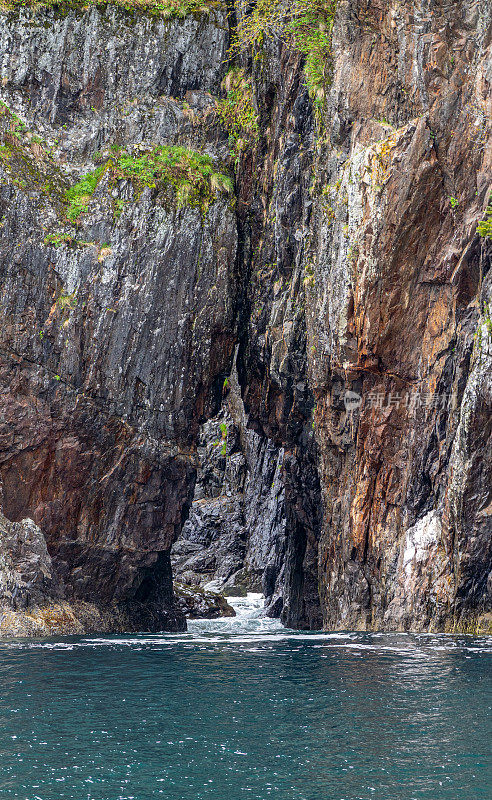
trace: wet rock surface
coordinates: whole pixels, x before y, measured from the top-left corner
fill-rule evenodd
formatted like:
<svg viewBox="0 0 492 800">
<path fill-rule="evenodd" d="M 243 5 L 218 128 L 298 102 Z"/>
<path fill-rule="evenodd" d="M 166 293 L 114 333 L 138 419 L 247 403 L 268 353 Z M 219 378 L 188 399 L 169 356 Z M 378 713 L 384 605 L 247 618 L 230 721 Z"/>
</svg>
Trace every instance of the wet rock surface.
<svg viewBox="0 0 492 800">
<path fill-rule="evenodd" d="M 177 607 L 188 619 L 213 619 L 221 617 L 234 617 L 236 613 L 223 595 L 217 592 L 204 590 L 195 586 L 189 586 L 178 582 L 174 582 L 174 591 Z"/>
<path fill-rule="evenodd" d="M 284 566 L 286 543 L 286 526 L 282 472 L 283 452 L 270 441 L 247 428 L 237 383 L 231 378 L 232 385 L 219 415 L 203 425 L 198 441 L 199 466 L 193 504 L 181 534 L 172 550 L 173 573 L 188 584 L 204 586 L 212 582 L 227 595 L 240 596 L 250 590 L 264 593 L 266 613 L 279 617 L 284 601 Z"/>
<path fill-rule="evenodd" d="M 259 135 L 231 159 L 227 131 L 219 124 L 214 96 L 222 94 L 231 21 L 217 6 L 210 14 L 168 20 L 109 8 L 68 11 L 20 9 L 0 16 L 2 97 L 30 130 L 19 130 L 13 116 L 0 115 L 4 148 L 0 160 L 0 472 L 7 520 L 33 519 L 46 541 L 53 578 L 66 602 L 100 609 L 102 627 L 121 629 L 121 620 L 153 630 L 184 625 L 173 599 L 170 562 L 179 581 L 200 588 L 212 581 L 225 592 L 263 591 L 268 612 L 292 627 L 317 628 L 474 630 L 489 624 L 492 607 L 492 448 L 491 240 L 476 233 L 492 187 L 491 2 L 339 2 L 333 26 L 330 80 L 319 103 L 307 92 L 302 55 L 280 38 L 265 36 L 261 58 L 237 57 L 251 88 Z M 113 158 L 119 147 L 143 155 L 158 145 L 181 146 L 209 155 L 218 173 L 235 174 L 234 194 L 211 184 L 206 205 L 180 204 L 168 190 L 104 173 L 76 224 L 66 219 L 65 192 L 82 175 Z"/>
<path fill-rule="evenodd" d="M 57 571 L 48 550 L 46 540 L 40 528 L 30 518 L 17 522 L 11 522 L 0 512 L 0 637 L 38 637 L 65 634 L 83 634 L 99 632 L 117 632 L 153 629 L 158 624 L 177 630 L 183 630 L 186 624 L 183 610 L 169 597 L 162 597 L 153 603 L 142 602 L 137 598 L 125 604 L 110 603 L 104 604 L 99 595 L 95 603 L 73 599 L 68 600 L 66 588 Z"/>
</svg>

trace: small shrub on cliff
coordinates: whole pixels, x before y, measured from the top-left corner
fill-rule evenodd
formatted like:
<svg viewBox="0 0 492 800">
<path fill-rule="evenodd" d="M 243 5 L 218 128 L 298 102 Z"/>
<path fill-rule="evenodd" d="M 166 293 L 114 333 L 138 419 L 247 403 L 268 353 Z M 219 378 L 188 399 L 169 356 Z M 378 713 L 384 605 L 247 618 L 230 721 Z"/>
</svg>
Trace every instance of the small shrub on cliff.
<svg viewBox="0 0 492 800">
<path fill-rule="evenodd" d="M 236 40 L 231 51 L 242 51 L 261 48 L 266 38 L 280 40 L 302 53 L 305 59 L 305 79 L 310 96 L 317 110 L 323 104 L 326 88 L 331 81 L 332 60 L 331 55 L 331 38 L 337 0 L 295 0 L 290 4 L 282 0 L 259 0 L 253 12 L 239 21 L 236 31 Z"/>
<path fill-rule="evenodd" d="M 492 203 L 490 203 L 487 208 L 485 218 L 480 222 L 479 222 L 477 230 L 481 238 L 492 238 Z"/>
<path fill-rule="evenodd" d="M 68 294 L 62 292 L 57 299 L 56 303 L 57 307 L 63 311 L 67 311 L 75 309 L 77 304 L 77 300 L 75 294 L 75 292 Z"/>
<path fill-rule="evenodd" d="M 227 427 L 226 423 L 220 423 L 221 438 L 221 442 L 218 444 L 221 444 L 221 456 L 227 456 Z"/>
<path fill-rule="evenodd" d="M 315 2 L 311 1 L 306 3 L 297 3 L 296 13 L 288 24 L 288 29 L 292 35 L 294 44 L 305 57 L 305 70 L 306 83 L 312 100 L 316 103 L 324 102 L 325 89 L 331 81 L 332 64 L 331 59 L 331 40 L 333 23 L 336 6 L 336 0 L 319 0 Z"/>
<path fill-rule="evenodd" d="M 259 132 L 258 117 L 253 102 L 253 92 L 251 78 L 246 75 L 244 69 L 233 68 L 227 75 L 223 83 L 223 87 L 226 91 L 226 97 L 218 101 L 217 110 L 220 121 L 229 133 L 229 141 L 233 155 L 238 157 L 242 151 L 254 145 L 257 141 Z"/>
<path fill-rule="evenodd" d="M 232 181 L 227 175 L 216 171 L 212 157 L 182 147 L 162 146 L 145 153 L 139 151 L 131 153 L 125 150 L 120 150 L 95 170 L 87 174 L 64 194 L 67 207 L 66 215 L 70 221 L 76 222 L 80 215 L 88 210 L 90 200 L 99 182 L 104 174 L 108 174 L 110 180 L 113 184 L 120 180 L 130 180 L 138 193 L 145 187 L 172 190 L 178 209 L 185 206 L 198 207 L 204 212 L 219 193 L 230 193 L 232 189 Z M 118 204 L 116 211 L 121 210 Z"/>
<path fill-rule="evenodd" d="M 45 236 L 44 240 L 44 244 L 50 246 L 57 248 L 67 244 L 71 244 L 73 242 L 73 238 L 70 234 L 58 233 L 53 233 Z"/>
</svg>

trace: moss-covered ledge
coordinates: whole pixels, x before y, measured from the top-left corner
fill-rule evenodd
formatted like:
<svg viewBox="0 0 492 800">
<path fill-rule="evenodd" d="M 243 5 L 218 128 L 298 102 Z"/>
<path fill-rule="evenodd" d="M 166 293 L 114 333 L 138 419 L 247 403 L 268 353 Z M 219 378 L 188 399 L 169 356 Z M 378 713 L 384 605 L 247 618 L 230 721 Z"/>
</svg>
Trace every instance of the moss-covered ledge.
<svg viewBox="0 0 492 800">
<path fill-rule="evenodd" d="M 218 0 L 1 0 L 0 5 L 0 12 L 11 12 L 23 8 L 36 10 L 47 9 L 54 9 L 64 15 L 72 10 L 85 11 L 91 8 L 104 9 L 110 7 L 115 7 L 131 13 L 139 12 L 166 19 L 178 18 L 183 19 L 191 15 L 198 17 L 210 14 L 213 10 L 225 10 L 225 4 Z"/>
<path fill-rule="evenodd" d="M 212 158 L 209 156 L 184 147 L 163 145 L 148 149 L 146 153 L 143 149 L 128 150 L 116 148 L 112 156 L 94 170 L 86 174 L 65 192 L 66 216 L 74 224 L 82 214 L 88 211 L 91 198 L 100 182 L 106 174 L 109 179 L 109 185 L 114 189 L 120 180 L 131 182 L 137 196 L 146 187 L 162 192 L 167 197 L 168 205 L 180 208 L 187 206 L 199 208 L 204 214 L 220 193 L 231 194 L 233 187 L 231 178 L 218 170 Z M 121 202 L 115 199 L 115 218 L 122 212 Z"/>
</svg>

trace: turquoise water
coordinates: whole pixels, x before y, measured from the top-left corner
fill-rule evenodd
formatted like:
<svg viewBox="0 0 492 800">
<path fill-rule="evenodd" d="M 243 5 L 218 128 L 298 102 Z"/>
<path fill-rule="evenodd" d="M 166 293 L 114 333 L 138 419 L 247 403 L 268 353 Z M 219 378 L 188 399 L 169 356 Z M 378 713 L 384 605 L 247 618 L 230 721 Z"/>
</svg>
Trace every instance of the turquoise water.
<svg viewBox="0 0 492 800">
<path fill-rule="evenodd" d="M 241 616 L 233 620 L 195 621 L 187 634 L 98 637 L 0 644 L 0 800 L 152 800 L 247 800 L 478 800 L 492 797 L 491 736 L 492 639 L 442 636 L 296 633 L 281 629 L 275 621 Z"/>
</svg>

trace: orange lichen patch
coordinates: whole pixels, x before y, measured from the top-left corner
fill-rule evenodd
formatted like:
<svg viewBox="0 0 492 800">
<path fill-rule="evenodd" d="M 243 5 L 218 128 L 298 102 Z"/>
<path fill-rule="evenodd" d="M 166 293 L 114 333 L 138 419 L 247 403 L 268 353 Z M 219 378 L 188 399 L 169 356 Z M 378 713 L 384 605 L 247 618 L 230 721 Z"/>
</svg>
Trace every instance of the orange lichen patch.
<svg viewBox="0 0 492 800">
<path fill-rule="evenodd" d="M 15 637 L 48 636 L 56 634 L 63 635 L 80 634 L 84 632 L 84 628 L 75 615 L 70 605 L 64 601 L 45 607 L 34 606 L 26 611 L 9 610 L 0 610 L 0 637 Z"/>
<path fill-rule="evenodd" d="M 42 625 L 49 634 L 70 634 L 83 633 L 83 629 L 80 623 L 75 616 L 68 603 L 61 603 L 51 607 L 36 609 L 32 614 L 26 615 L 33 619 L 35 623 Z"/>
<path fill-rule="evenodd" d="M 392 152 L 397 146 L 402 132 L 398 130 L 393 132 L 390 136 L 370 147 L 368 151 L 368 169 L 370 174 L 371 186 L 376 190 L 384 185 L 389 177 L 390 173 L 389 171 L 392 158 Z"/>
</svg>

